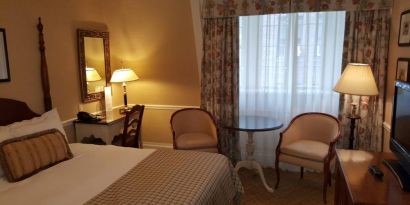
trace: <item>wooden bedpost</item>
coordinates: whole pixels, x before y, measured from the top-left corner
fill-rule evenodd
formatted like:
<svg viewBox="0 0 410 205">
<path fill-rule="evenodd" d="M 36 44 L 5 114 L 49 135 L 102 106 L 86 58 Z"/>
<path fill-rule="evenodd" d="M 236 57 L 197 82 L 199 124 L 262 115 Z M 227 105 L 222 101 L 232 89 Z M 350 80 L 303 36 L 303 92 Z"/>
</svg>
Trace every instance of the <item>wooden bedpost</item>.
<svg viewBox="0 0 410 205">
<path fill-rule="evenodd" d="M 41 58 L 41 77 L 42 83 L 43 95 L 44 105 L 45 111 L 48 111 L 52 109 L 52 102 L 50 92 L 50 87 L 48 74 L 48 70 L 45 53 L 44 37 L 43 32 L 43 26 L 41 22 L 41 17 L 38 18 L 39 22 L 37 28 L 39 32 L 39 47 Z"/>
</svg>

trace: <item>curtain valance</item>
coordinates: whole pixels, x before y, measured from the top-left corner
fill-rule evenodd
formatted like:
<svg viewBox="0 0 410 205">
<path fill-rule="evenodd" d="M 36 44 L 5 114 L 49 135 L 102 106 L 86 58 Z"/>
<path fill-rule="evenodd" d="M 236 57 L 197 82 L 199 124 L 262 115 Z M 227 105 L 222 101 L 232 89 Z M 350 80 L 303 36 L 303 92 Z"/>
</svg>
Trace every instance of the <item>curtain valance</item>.
<svg viewBox="0 0 410 205">
<path fill-rule="evenodd" d="M 258 15 L 280 13 L 302 12 L 331 11 L 343 10 L 347 11 L 362 10 L 375 10 L 390 9 L 393 4 L 393 0 L 204 0 L 203 9 L 203 18 L 212 18 L 229 17 L 253 15 Z"/>
</svg>

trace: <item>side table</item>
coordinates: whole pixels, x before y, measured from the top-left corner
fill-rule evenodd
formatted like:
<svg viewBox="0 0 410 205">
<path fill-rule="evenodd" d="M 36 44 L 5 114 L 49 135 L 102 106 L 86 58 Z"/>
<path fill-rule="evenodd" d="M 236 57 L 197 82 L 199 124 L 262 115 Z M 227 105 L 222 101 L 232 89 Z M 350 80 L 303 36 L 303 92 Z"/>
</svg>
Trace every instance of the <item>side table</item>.
<svg viewBox="0 0 410 205">
<path fill-rule="evenodd" d="M 236 172 L 243 167 L 250 169 L 255 169 L 258 173 L 265 188 L 270 192 L 275 191 L 267 183 L 264 175 L 262 167 L 259 162 L 256 161 L 253 156 L 255 150 L 254 141 L 254 132 L 258 132 L 269 131 L 275 130 L 280 128 L 284 125 L 281 122 L 271 118 L 266 117 L 252 116 L 240 116 L 238 125 L 233 125 L 225 126 L 226 128 L 241 131 L 247 132 L 248 139 L 246 146 L 246 159 L 238 162 L 235 167 Z"/>
</svg>

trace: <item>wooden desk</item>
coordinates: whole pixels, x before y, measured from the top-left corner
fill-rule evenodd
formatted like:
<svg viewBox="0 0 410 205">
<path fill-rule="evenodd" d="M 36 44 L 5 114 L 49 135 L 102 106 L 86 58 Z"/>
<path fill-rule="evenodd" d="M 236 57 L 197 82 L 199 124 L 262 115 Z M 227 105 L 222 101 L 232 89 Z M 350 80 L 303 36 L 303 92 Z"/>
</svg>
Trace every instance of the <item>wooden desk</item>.
<svg viewBox="0 0 410 205">
<path fill-rule="evenodd" d="M 382 162 L 383 159 L 395 159 L 394 155 L 391 153 L 377 153 L 354 150 L 337 150 L 336 176 L 335 197 L 335 205 L 349 205 L 358 204 L 363 205 L 372 204 L 385 205 L 383 204 L 399 205 L 410 204 L 410 194 L 402 191 L 398 182 L 392 173 Z M 368 170 L 369 165 L 377 165 L 384 174 L 383 180 L 379 180 L 373 177 Z"/>
<path fill-rule="evenodd" d="M 122 129 L 124 124 L 125 114 L 120 114 L 118 109 L 114 109 L 113 111 L 108 113 L 104 113 L 104 116 L 102 120 L 97 122 L 85 122 L 76 120 L 74 122 L 76 134 L 76 138 L 77 142 L 81 142 L 84 137 L 88 137 L 93 134 L 96 138 L 100 138 L 107 144 L 111 144 L 112 141 L 115 135 L 117 135 L 122 132 Z"/>
</svg>

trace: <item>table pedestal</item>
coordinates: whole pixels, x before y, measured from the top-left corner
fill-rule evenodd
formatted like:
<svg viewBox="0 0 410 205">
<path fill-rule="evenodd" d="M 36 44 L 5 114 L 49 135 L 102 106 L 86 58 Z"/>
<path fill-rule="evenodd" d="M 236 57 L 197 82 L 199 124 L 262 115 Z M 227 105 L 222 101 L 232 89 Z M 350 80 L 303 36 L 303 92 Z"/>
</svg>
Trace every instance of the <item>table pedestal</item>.
<svg viewBox="0 0 410 205">
<path fill-rule="evenodd" d="M 235 169 L 237 172 L 240 168 L 244 167 L 250 169 L 255 169 L 258 173 L 260 177 L 263 184 L 268 192 L 274 192 L 274 189 L 273 189 L 267 184 L 263 171 L 262 167 L 258 161 L 254 160 L 253 156 L 255 148 L 254 147 L 253 136 L 253 132 L 249 131 L 247 132 L 248 136 L 248 140 L 246 146 L 246 160 L 240 161 L 236 164 Z"/>
</svg>

